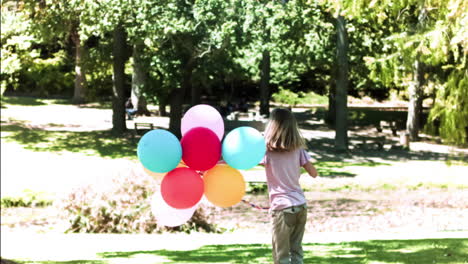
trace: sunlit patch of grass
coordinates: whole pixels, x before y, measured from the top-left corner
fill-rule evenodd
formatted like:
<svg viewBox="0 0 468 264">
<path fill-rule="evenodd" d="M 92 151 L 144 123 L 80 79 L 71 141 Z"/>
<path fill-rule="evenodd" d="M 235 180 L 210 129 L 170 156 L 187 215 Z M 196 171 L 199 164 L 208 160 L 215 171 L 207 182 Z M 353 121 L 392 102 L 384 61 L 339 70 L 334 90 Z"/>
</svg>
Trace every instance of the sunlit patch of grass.
<svg viewBox="0 0 468 264">
<path fill-rule="evenodd" d="M 427 239 L 405 240 L 377 240 L 334 243 L 307 243 L 303 244 L 304 252 L 304 263 L 334 263 L 341 264 L 364 263 L 379 263 L 383 264 L 404 263 L 466 263 L 468 259 L 468 254 L 465 250 L 468 246 L 468 239 Z M 224 244 L 222 245 L 207 245 L 191 250 L 151 250 L 106 252 L 98 253 L 95 259 L 83 259 L 79 260 L 73 259 L 61 261 L 43 261 L 23 262 L 26 263 L 53 264 L 87 263 L 100 264 L 107 263 L 111 264 L 118 263 L 197 263 L 272 263 L 271 250 L 271 244 Z"/>
<path fill-rule="evenodd" d="M 392 164 L 380 162 L 347 162 L 325 161 L 320 161 L 313 163 L 321 177 L 353 177 L 357 174 L 347 171 L 346 168 L 351 167 L 370 167 L 385 166 L 389 166 Z M 305 169 L 301 167 L 301 174 L 306 173 Z"/>
<path fill-rule="evenodd" d="M 445 163 L 448 166 L 468 166 L 468 156 L 463 156 L 459 155 L 461 156 L 449 156 Z"/>
<path fill-rule="evenodd" d="M 445 190 L 456 189 L 464 189 L 468 188 L 468 184 L 461 183 L 447 182 L 442 183 L 436 182 L 421 182 L 419 183 L 405 186 L 406 188 L 410 190 L 427 189 L 441 189 Z"/>
</svg>

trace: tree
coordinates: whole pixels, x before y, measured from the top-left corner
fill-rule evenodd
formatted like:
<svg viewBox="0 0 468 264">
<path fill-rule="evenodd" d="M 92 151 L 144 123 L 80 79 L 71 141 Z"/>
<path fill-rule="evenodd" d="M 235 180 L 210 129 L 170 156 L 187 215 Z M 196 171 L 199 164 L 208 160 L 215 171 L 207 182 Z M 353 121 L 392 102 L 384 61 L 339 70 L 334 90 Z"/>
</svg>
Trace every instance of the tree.
<svg viewBox="0 0 468 264">
<path fill-rule="evenodd" d="M 127 52 L 126 33 L 124 28 L 122 24 L 117 24 L 114 30 L 113 35 L 113 82 L 112 105 L 113 114 L 112 119 L 113 126 L 112 130 L 117 134 L 121 134 L 126 131 L 125 110 L 125 98 L 124 94 L 125 88 L 125 63 L 128 59 Z"/>
<path fill-rule="evenodd" d="M 133 50 L 132 55 L 133 63 L 132 67 L 133 69 L 132 78 L 131 97 L 132 103 L 136 108 L 138 114 L 143 114 L 148 115 L 149 113 L 147 106 L 147 101 L 144 94 L 144 90 L 145 90 L 149 80 L 148 77 L 148 67 L 145 63 L 144 57 L 145 47 L 144 43 L 138 42 L 133 45 Z"/>
<path fill-rule="evenodd" d="M 348 146 L 347 137 L 347 131 L 348 113 L 347 109 L 348 73 L 348 39 L 345 20 L 343 16 L 339 15 L 336 20 L 337 40 L 337 51 L 336 55 L 337 65 L 336 94 L 336 117 L 335 132 L 336 130 L 335 139 L 335 149 L 339 151 L 346 151 Z"/>
<path fill-rule="evenodd" d="M 150 52 L 150 77 L 154 80 L 157 87 L 152 86 L 149 91 L 159 95 L 162 102 L 170 102 L 170 131 L 180 136 L 180 123 L 186 98 L 190 95 L 190 104 L 196 104 L 200 102 L 201 91 L 204 87 L 203 83 L 207 82 L 206 74 L 211 75 L 216 72 L 221 72 L 225 69 L 217 69 L 220 60 L 230 62 L 230 54 L 225 51 L 234 45 L 236 39 L 235 34 L 237 25 L 234 21 L 239 18 L 236 9 L 242 4 L 235 1 L 221 1 L 215 0 L 190 2 L 178 0 L 168 0 L 156 3 L 140 0 L 138 16 L 140 20 L 138 30 L 148 48 Z M 228 55 L 223 57 L 219 54 Z"/>
<path fill-rule="evenodd" d="M 86 101 L 86 83 L 85 70 L 82 59 L 86 51 L 85 46 L 82 45 L 83 40 L 80 35 L 80 18 L 83 13 L 83 6 L 87 0 L 58 1 L 60 0 L 42 1 L 24 0 L 24 7 L 30 15 L 32 30 L 45 42 L 58 42 L 65 46 L 69 38 L 72 42 L 74 47 L 75 59 L 75 74 L 74 91 L 72 101 L 78 104 Z"/>
<path fill-rule="evenodd" d="M 413 1 L 380 1 L 378 5 L 369 5 L 365 1 L 361 1 L 355 6 L 367 5 L 372 8 L 373 12 L 368 13 L 368 17 L 373 17 L 375 21 L 392 25 L 392 30 L 388 37 L 384 39 L 384 48 L 382 53 L 366 59 L 367 65 L 372 70 L 371 77 L 378 78 L 384 83 L 389 86 L 408 88 L 410 98 L 407 127 L 413 140 L 417 139 L 420 126 L 419 116 L 423 94 L 422 88 L 433 86 L 437 87 L 435 102 L 435 107 L 431 109 L 429 121 L 440 121 L 440 127 L 430 126 L 436 130 L 444 131 L 441 136 L 451 142 L 461 143 L 466 142 L 467 129 L 463 126 L 468 118 L 468 113 L 465 109 L 463 103 L 456 104 L 458 111 L 450 110 L 455 101 L 466 101 L 465 96 L 460 96 L 465 91 L 463 86 L 466 69 L 466 59 L 468 47 L 466 24 L 468 20 L 468 4 L 467 0 L 429 1 L 411 0 Z M 445 133 L 448 131 L 459 131 L 456 133 Z M 427 69 L 432 69 L 431 73 Z"/>
</svg>

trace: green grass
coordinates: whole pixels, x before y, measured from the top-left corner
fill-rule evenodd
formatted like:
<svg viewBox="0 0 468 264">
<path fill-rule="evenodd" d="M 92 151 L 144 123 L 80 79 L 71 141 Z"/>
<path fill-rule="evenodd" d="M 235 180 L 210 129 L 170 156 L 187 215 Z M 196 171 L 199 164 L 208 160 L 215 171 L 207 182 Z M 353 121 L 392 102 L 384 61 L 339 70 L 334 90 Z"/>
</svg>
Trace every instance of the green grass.
<svg viewBox="0 0 468 264">
<path fill-rule="evenodd" d="M 55 104 L 70 104 L 70 100 L 66 99 L 50 99 L 31 97 L 8 96 L 1 96 L 1 103 L 2 107 L 9 106 L 7 105 L 29 106 L 39 106 Z"/>
<path fill-rule="evenodd" d="M 347 167 L 370 167 L 385 166 L 389 166 L 392 164 L 380 162 L 346 162 L 324 161 L 320 161 L 313 163 L 321 177 L 353 177 L 357 175 L 346 170 Z M 306 173 L 306 170 L 303 168 L 301 168 L 301 174 Z"/>
<path fill-rule="evenodd" d="M 428 239 L 406 240 L 378 240 L 332 243 L 304 243 L 304 263 L 330 263 L 343 264 L 364 263 L 387 264 L 402 263 L 406 264 L 445 263 L 468 263 L 468 239 Z M 163 250 L 106 252 L 98 253 L 97 258 L 88 260 L 84 259 L 78 260 L 54 261 L 29 261 L 21 263 L 59 264 L 84 263 L 102 264 L 123 263 L 138 263 L 142 264 L 149 263 L 271 263 L 271 244 L 228 244 L 226 245 L 206 245 L 194 250 Z"/>
<path fill-rule="evenodd" d="M 16 196 L 1 196 L 1 208 L 20 207 L 44 207 L 52 205 L 54 200 L 51 194 L 44 192 L 39 192 L 31 190 L 24 190 L 20 195 Z"/>
</svg>

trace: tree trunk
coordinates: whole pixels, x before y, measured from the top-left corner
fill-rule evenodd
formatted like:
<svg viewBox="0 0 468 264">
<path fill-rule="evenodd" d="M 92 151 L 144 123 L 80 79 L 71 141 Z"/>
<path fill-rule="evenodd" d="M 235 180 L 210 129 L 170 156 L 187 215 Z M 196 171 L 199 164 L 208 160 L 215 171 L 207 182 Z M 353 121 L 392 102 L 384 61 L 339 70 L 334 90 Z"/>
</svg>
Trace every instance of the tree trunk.
<svg viewBox="0 0 468 264">
<path fill-rule="evenodd" d="M 196 85 L 191 87 L 191 105 L 193 106 L 199 104 L 200 104 L 201 100 L 201 89 L 200 85 Z"/>
<path fill-rule="evenodd" d="M 270 112 L 270 108 L 269 104 L 270 98 L 270 88 L 269 90 L 270 82 L 270 68 L 271 70 L 270 63 L 271 63 L 270 54 L 269 50 L 264 50 L 262 55 L 261 68 L 260 94 L 260 114 L 268 117 Z"/>
<path fill-rule="evenodd" d="M 335 132 L 336 130 L 335 139 L 335 149 L 338 151 L 346 151 L 348 148 L 347 127 L 348 117 L 347 103 L 348 83 L 348 72 L 349 68 L 348 61 L 348 38 L 346 28 L 346 23 L 343 17 L 339 16 L 336 21 L 337 39 L 337 64 L 336 95 L 336 113 Z"/>
<path fill-rule="evenodd" d="M 424 80 L 424 74 L 422 68 L 422 63 L 416 60 L 414 64 L 413 80 L 409 87 L 409 100 L 407 121 L 406 125 L 408 134 L 410 135 L 410 140 L 414 141 L 418 140 L 419 136 L 418 136 L 420 128 L 421 123 L 422 105 L 423 96 L 422 92 L 422 88 Z"/>
<path fill-rule="evenodd" d="M 117 134 L 122 134 L 127 130 L 125 117 L 126 116 L 125 109 L 125 99 L 124 95 L 125 87 L 125 63 L 127 58 L 126 53 L 126 35 L 125 30 L 121 24 L 118 24 L 114 30 L 113 35 L 113 80 L 112 106 L 113 112 L 112 122 L 113 126 L 112 131 Z"/>
<path fill-rule="evenodd" d="M 181 120 L 183 112 L 183 105 L 186 91 L 191 91 L 192 85 L 192 77 L 194 66 L 194 59 L 190 58 L 186 64 L 182 68 L 182 79 L 180 88 L 173 89 L 170 95 L 170 117 L 169 130 L 175 135 L 179 138 L 181 138 Z"/>
<path fill-rule="evenodd" d="M 325 120 L 328 126 L 332 128 L 335 128 L 336 110 L 336 82 L 332 85 L 330 85 L 328 96 L 328 110 L 327 115 Z M 335 72 L 331 74 L 333 75 L 331 76 L 336 76 L 336 72 Z"/>
<path fill-rule="evenodd" d="M 160 116 L 167 116 L 166 105 L 167 107 L 167 98 L 161 99 L 163 98 L 159 98 L 159 112 Z"/>
<path fill-rule="evenodd" d="M 133 61 L 133 68 L 132 81 L 131 96 L 132 104 L 137 108 L 137 114 L 141 114 L 148 115 L 150 114 L 147 108 L 147 103 L 146 99 L 143 95 L 144 88 L 147 83 L 148 79 L 146 68 L 142 59 L 142 55 L 144 51 L 144 43 L 138 43 L 133 46 L 133 55 L 132 53 Z"/>
<path fill-rule="evenodd" d="M 72 100 L 73 104 L 80 104 L 85 102 L 86 86 L 86 81 L 85 72 L 84 68 L 82 64 L 83 56 L 85 52 L 85 47 L 81 45 L 80 35 L 78 34 L 76 26 L 71 34 L 71 39 L 75 46 L 75 73 L 74 94 Z"/>
<path fill-rule="evenodd" d="M 408 113 L 406 127 L 408 133 L 412 141 L 418 140 L 419 134 L 422 110 L 423 91 L 424 79 L 424 74 L 423 65 L 419 59 L 419 55 L 417 55 L 414 63 L 413 70 L 413 79 L 408 89 L 409 97 Z M 422 31 L 427 13 L 425 6 L 425 1 L 423 1 L 418 17 L 418 21 L 415 27 L 415 31 Z"/>
</svg>

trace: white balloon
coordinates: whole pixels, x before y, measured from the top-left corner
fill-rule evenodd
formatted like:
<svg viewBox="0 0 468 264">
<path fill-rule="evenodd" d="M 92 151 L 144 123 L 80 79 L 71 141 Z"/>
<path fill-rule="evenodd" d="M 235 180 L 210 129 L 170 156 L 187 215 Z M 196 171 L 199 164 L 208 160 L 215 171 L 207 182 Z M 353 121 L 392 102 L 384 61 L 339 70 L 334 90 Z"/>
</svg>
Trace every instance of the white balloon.
<svg viewBox="0 0 468 264">
<path fill-rule="evenodd" d="M 152 198 L 151 207 L 152 212 L 156 219 L 158 224 L 169 227 L 174 227 L 179 226 L 185 223 L 192 217 L 194 213 L 197 208 L 198 204 L 197 204 L 192 207 L 185 209 L 177 209 L 170 206 L 165 202 L 161 195 L 160 191 L 156 191 Z"/>
</svg>

